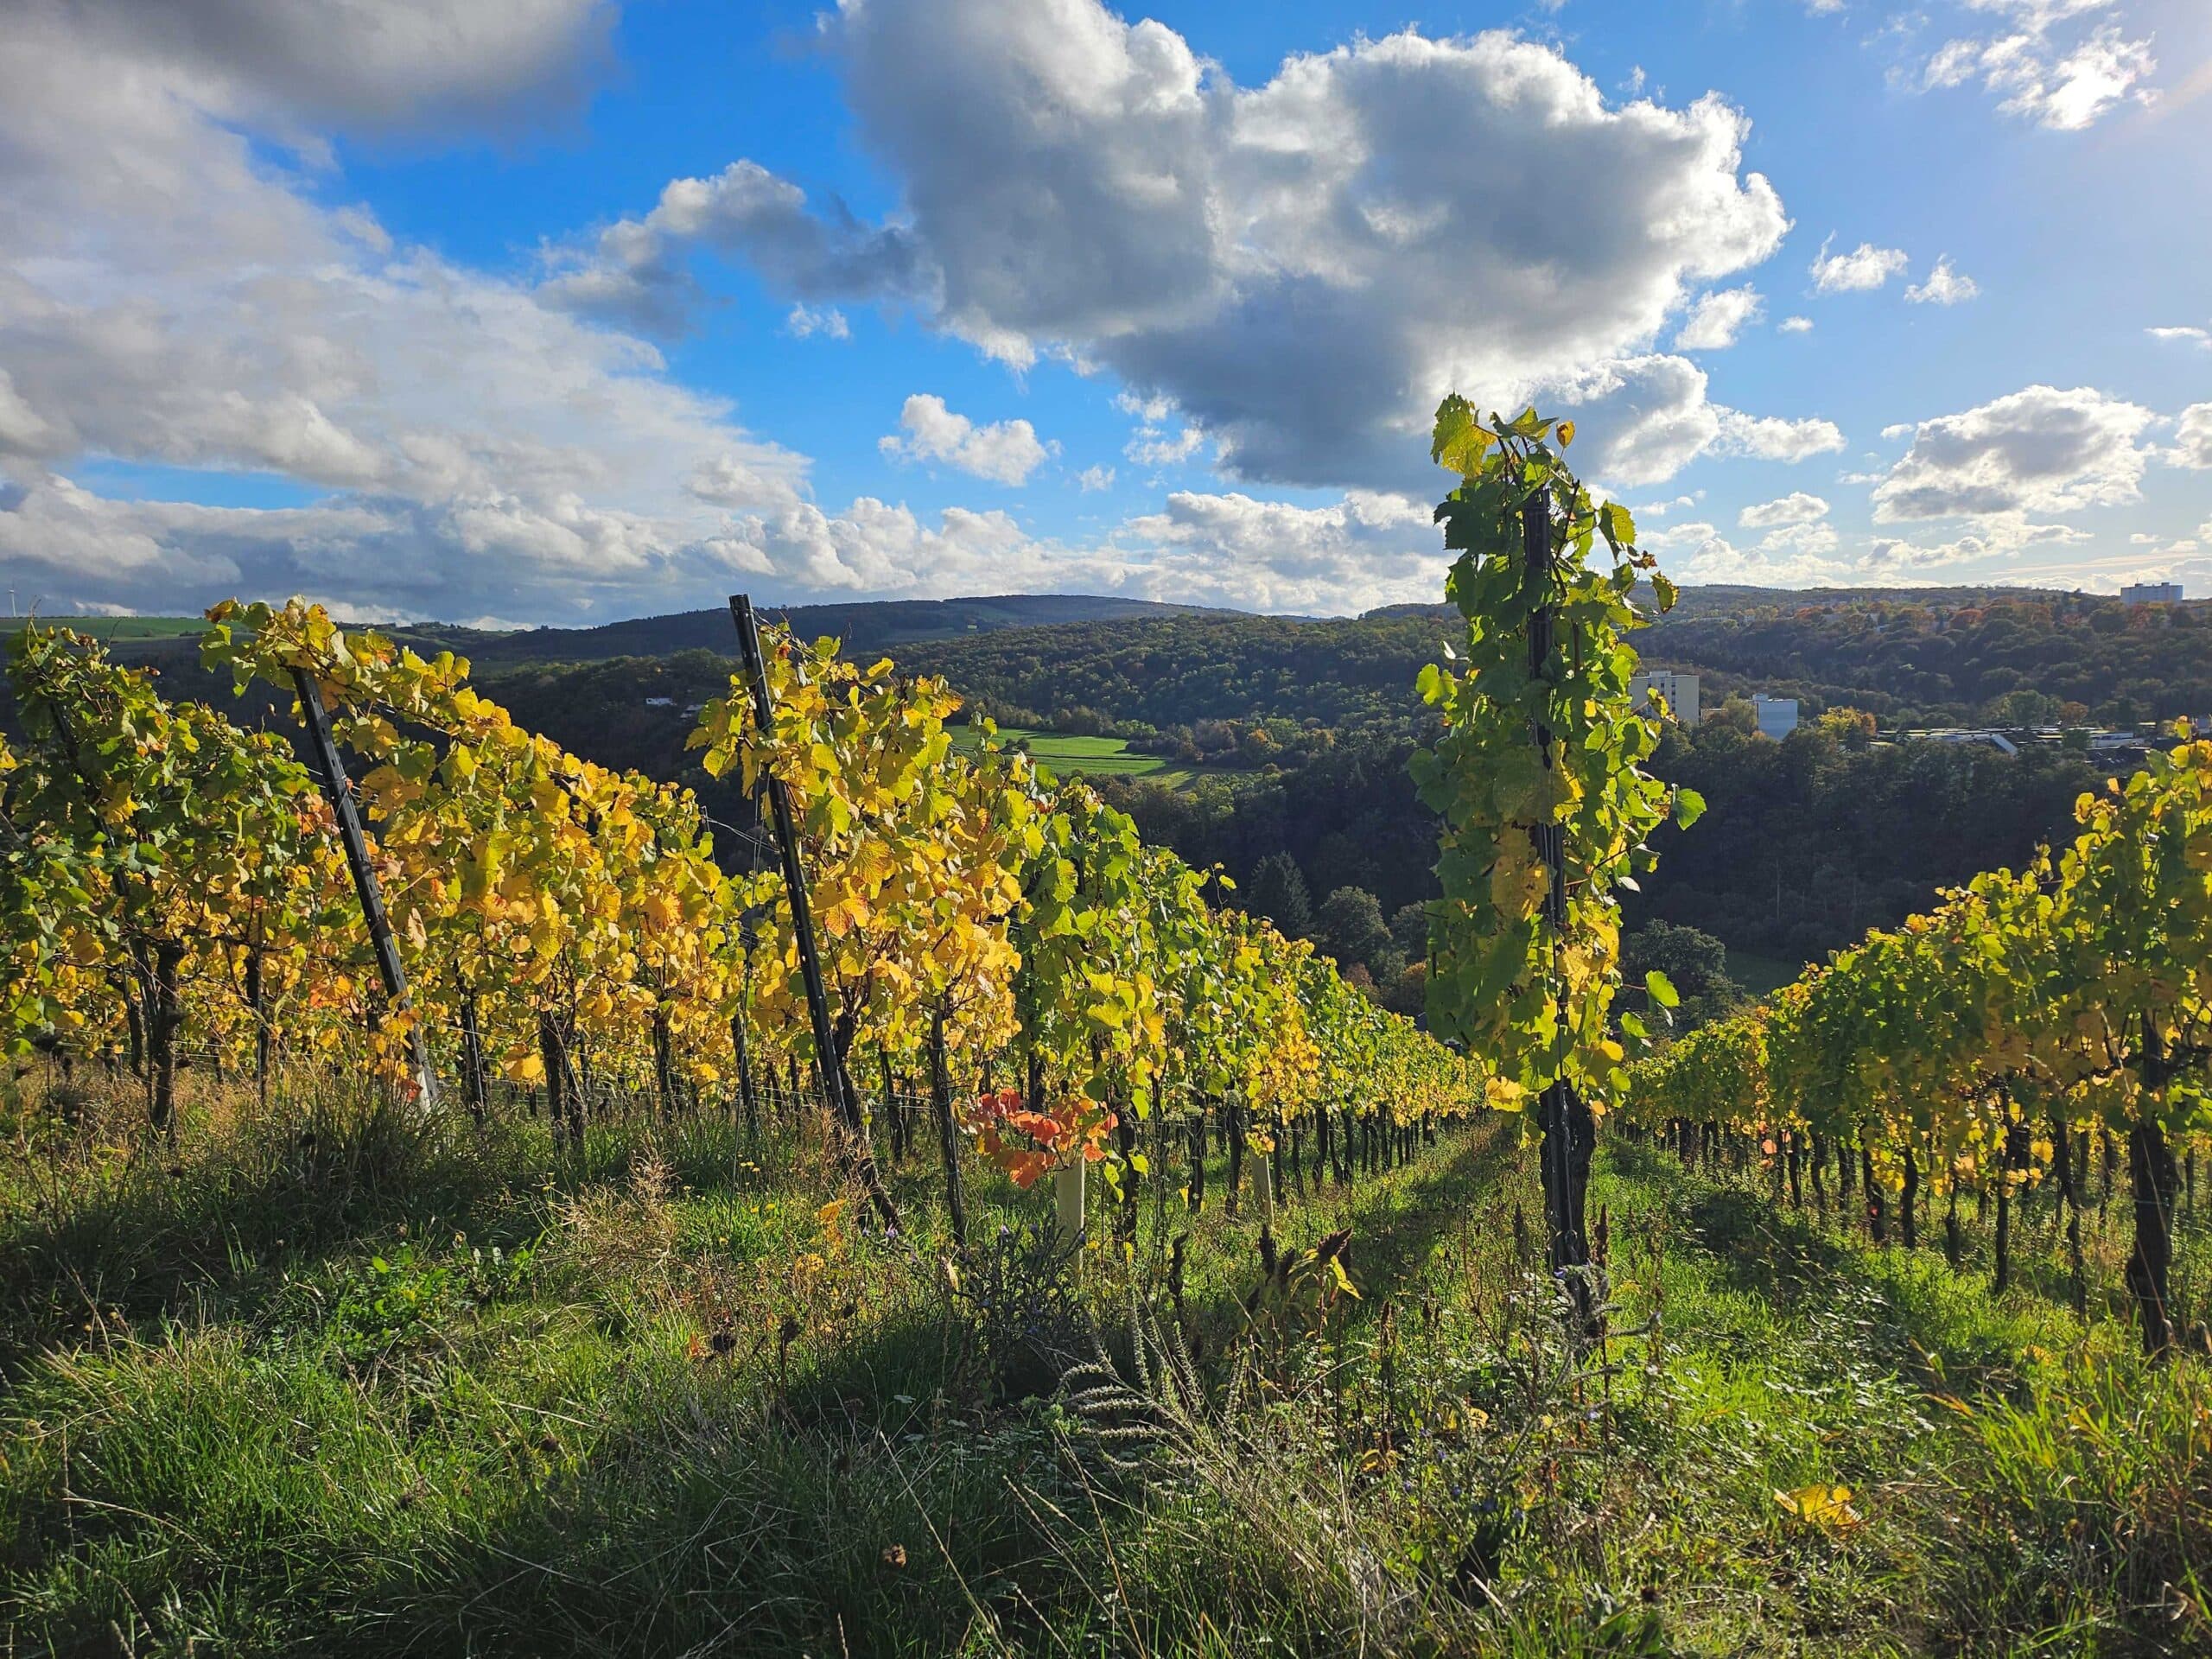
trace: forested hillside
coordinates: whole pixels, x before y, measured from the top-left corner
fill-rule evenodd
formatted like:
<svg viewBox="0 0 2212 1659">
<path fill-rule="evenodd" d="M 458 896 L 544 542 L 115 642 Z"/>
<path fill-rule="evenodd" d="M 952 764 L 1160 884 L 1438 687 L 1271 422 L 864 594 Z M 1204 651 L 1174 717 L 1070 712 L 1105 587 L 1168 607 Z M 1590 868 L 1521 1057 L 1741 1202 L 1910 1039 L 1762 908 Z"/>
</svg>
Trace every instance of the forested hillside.
<svg viewBox="0 0 2212 1659">
<path fill-rule="evenodd" d="M 1300 730 L 1408 729 L 1419 709 L 1412 679 L 1434 657 L 1449 620 L 1441 607 L 1393 607 L 1356 618 L 1313 619 L 1191 609 L 1119 598 L 1046 596 L 796 607 L 785 613 L 800 637 L 836 634 L 852 655 L 894 651 L 901 670 L 940 675 L 1001 723 L 1181 737 L 1205 721 L 1267 725 L 1274 759 L 1295 758 L 1319 747 Z M 2202 602 L 2129 608 L 2111 597 L 2018 589 L 1787 590 L 1716 587 L 1683 588 L 1679 604 L 1637 639 L 1646 664 L 1693 669 L 1709 677 L 1706 705 L 1738 689 L 1800 696 L 1812 711 L 1841 703 L 1867 709 L 1889 727 L 2073 716 L 2111 724 L 2212 713 L 2212 612 Z M 432 624 L 393 631 L 403 642 L 468 654 L 486 678 L 518 674 L 563 706 L 623 697 L 650 680 L 657 694 L 702 696 L 719 673 L 712 661 L 732 649 L 728 614 L 718 608 L 582 629 L 499 633 Z M 118 654 L 177 674 L 190 666 L 193 641 L 133 627 L 116 641 Z"/>
<path fill-rule="evenodd" d="M 837 636 L 855 656 L 935 639 L 963 638 L 1006 629 L 1147 617 L 1165 620 L 1183 613 L 1186 607 L 1122 597 L 1052 594 L 1015 595 L 940 600 L 879 601 L 762 607 L 763 616 L 788 624 L 799 637 Z M 493 634 L 429 626 L 400 632 L 438 638 L 488 666 L 514 662 L 592 662 L 616 657 L 660 656 L 701 648 L 725 652 L 731 648 L 729 613 L 721 607 L 578 629 L 549 628 Z"/>
<path fill-rule="evenodd" d="M 800 638 L 837 636 L 854 655 L 925 639 L 971 636 L 1002 629 L 1190 613 L 1194 608 L 1124 597 L 1072 594 L 1019 594 L 939 600 L 873 601 L 793 606 L 762 605 L 762 616 L 789 625 Z M 628 657 L 661 657 L 701 649 L 726 653 L 733 647 L 728 608 L 715 607 L 631 619 L 593 626 L 504 630 L 441 622 L 416 622 L 385 629 L 396 640 L 429 653 L 443 649 L 467 656 L 481 671 L 522 664 L 588 664 Z M 199 617 L 127 617 L 67 620 L 128 660 L 172 666 L 194 652 L 205 624 Z M 29 619 L 0 619 L 1 637 Z"/>
<path fill-rule="evenodd" d="M 2075 718 L 2119 723 L 2212 712 L 2212 620 L 2200 604 L 2130 608 L 2103 596 L 1945 589 L 1925 595 L 1688 589 L 1681 607 L 1637 637 L 1645 664 L 1694 670 L 1712 677 L 1706 704 L 1732 690 L 1753 689 L 1802 696 L 1812 710 L 1843 703 L 1866 708 L 1891 726 L 2056 719 L 2069 702 Z M 1085 723 L 1167 731 L 1206 721 L 1280 720 L 1347 728 L 1405 725 L 1417 712 L 1412 678 L 1435 654 L 1448 623 L 1442 609 L 1400 607 L 1358 619 L 1313 622 L 1218 613 L 1033 629 L 917 645 L 901 654 L 902 664 L 945 677 L 969 696 L 1025 724 Z"/>
<path fill-rule="evenodd" d="M 2130 607 L 2107 597 L 2055 594 L 1952 601 L 1909 598 L 1762 606 L 1668 618 L 1645 637 L 1645 659 L 1742 677 L 1764 686 L 1799 687 L 1825 703 L 1850 702 L 1903 722 L 2016 717 L 2024 721 L 2059 718 L 2063 704 L 2077 703 L 2087 717 L 2110 724 L 2212 713 L 2212 615 L 2199 603 Z"/>
<path fill-rule="evenodd" d="M 1434 657 L 1446 630 L 1441 613 L 1425 612 L 1321 620 L 1217 613 L 1021 629 L 996 636 L 921 643 L 901 653 L 901 665 L 942 677 L 1007 721 L 1071 729 L 1090 724 L 1166 731 L 1208 721 L 1277 720 L 1351 731 L 1377 725 L 1401 727 L 1418 710 L 1413 677 Z"/>
</svg>

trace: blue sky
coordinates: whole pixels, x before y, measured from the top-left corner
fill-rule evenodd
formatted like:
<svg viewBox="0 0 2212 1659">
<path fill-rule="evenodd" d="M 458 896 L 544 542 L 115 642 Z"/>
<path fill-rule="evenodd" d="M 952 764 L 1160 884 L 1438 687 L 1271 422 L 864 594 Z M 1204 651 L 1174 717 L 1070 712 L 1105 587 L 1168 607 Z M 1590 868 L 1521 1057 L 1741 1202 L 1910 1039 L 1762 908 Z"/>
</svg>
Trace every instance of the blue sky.
<svg viewBox="0 0 2212 1659">
<path fill-rule="evenodd" d="M 2009 581 L 2107 589 L 2140 575 L 2175 575 L 2212 594 L 2212 28 L 2199 0 L 1736 0 L 1443 6 L 1172 4 L 1117 13 L 1089 0 L 850 0 L 829 9 L 593 0 L 181 0 L 153 15 L 125 0 L 31 0 L 0 43 L 0 580 L 49 611 L 195 608 L 226 593 L 308 593 L 358 617 L 564 624 L 707 604 L 741 587 L 775 599 L 1103 590 L 1262 609 L 1345 613 L 1440 591 L 1422 420 L 1442 390 L 1574 416 L 1584 470 L 1638 511 L 1646 541 L 1681 579 L 1798 586 Z"/>
</svg>

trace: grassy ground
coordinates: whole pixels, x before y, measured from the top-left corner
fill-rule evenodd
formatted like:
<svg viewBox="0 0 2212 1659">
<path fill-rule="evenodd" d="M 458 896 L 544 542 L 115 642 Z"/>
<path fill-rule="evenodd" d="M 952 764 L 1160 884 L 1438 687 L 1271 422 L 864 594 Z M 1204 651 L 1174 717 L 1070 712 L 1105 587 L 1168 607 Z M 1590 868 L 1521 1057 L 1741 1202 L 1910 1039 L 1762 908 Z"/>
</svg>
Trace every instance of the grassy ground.
<svg viewBox="0 0 2212 1659">
<path fill-rule="evenodd" d="M 1729 976 L 1754 997 L 1764 996 L 1800 977 L 1803 970 L 1802 965 L 1794 965 L 1783 959 L 1731 948 L 1726 953 Z"/>
<path fill-rule="evenodd" d="M 1593 1192 L 1613 1302 L 1609 1341 L 1579 1355 L 1567 1344 L 1527 1221 L 1539 1208 L 1512 1119 L 1447 1132 L 1410 1164 L 1288 1202 L 1268 1232 L 1220 1213 L 1221 1164 L 1203 1216 L 1167 1190 L 1140 1194 L 1134 1240 L 1097 1244 L 1072 1274 L 1030 1232 L 1048 1201 L 976 1179 L 981 1248 L 950 1269 L 926 1157 L 893 1168 L 907 1235 L 863 1231 L 805 1124 L 754 1139 L 722 1119 L 603 1122 L 581 1161 L 556 1161 L 534 1123 L 424 1127 L 360 1100 L 309 1093 L 262 1113 L 227 1096 L 200 1103 L 181 1153 L 144 1148 L 96 1101 L 73 1129 L 21 1113 L 0 1175 L 0 1617 L 7 1652 L 963 1655 L 2190 1653 L 2212 1645 L 2212 1388 L 2196 1361 L 2147 1367 L 2112 1316 L 2124 1205 L 2089 1230 L 2094 1322 L 2073 1318 L 2048 1218 L 2030 1206 L 2019 1289 L 1986 1294 L 1987 1232 L 1968 1212 L 1963 1272 L 1931 1250 L 1880 1249 L 1777 1198 L 1757 1169 L 1688 1170 L 1647 1147 L 1609 1138 Z M 1347 1287 L 1306 1247 L 1348 1226 Z"/>
<path fill-rule="evenodd" d="M 1145 778 L 1169 786 L 1179 786 L 1196 775 L 1191 768 L 1178 765 L 1164 757 L 1130 752 L 1126 739 L 1073 735 L 1026 728 L 1000 728 L 1000 735 L 1004 741 L 1025 747 L 1040 765 L 1062 776 L 1075 774 Z M 956 743 L 971 743 L 969 728 L 956 728 Z"/>
</svg>

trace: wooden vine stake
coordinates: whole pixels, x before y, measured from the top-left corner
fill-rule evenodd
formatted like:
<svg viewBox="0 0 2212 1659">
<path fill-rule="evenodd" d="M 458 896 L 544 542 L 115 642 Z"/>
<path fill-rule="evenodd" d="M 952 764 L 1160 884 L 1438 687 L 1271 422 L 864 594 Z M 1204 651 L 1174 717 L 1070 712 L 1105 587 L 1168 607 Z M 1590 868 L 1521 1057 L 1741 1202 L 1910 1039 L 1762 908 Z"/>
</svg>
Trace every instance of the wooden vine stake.
<svg viewBox="0 0 2212 1659">
<path fill-rule="evenodd" d="M 365 835 L 351 783 L 334 740 L 319 685 L 310 671 L 295 670 L 294 681 L 306 728 L 314 766 L 337 819 L 341 843 L 365 917 L 386 999 L 395 1011 L 413 1016 L 405 971 L 366 846 Z M 436 1079 L 425 1030 L 419 1021 L 410 1023 L 410 1041 L 420 1102 L 427 1109 L 436 1104 Z"/>
<path fill-rule="evenodd" d="M 965 1253 L 968 1243 L 968 1221 L 960 1162 L 960 1141 L 952 1107 L 950 1076 L 946 1050 L 944 1011 L 940 1007 L 932 1012 L 929 1041 L 931 1109 L 945 1181 L 948 1219 L 957 1250 Z"/>
<path fill-rule="evenodd" d="M 817 1083 L 843 1137 L 845 1160 L 887 1226 L 899 1227 L 900 1218 L 868 1147 L 861 1110 L 837 1058 L 827 992 L 820 963 L 793 811 L 787 785 L 772 772 L 763 774 L 777 836 L 810 1019 Z M 728 601 L 758 727 L 764 734 L 773 731 L 774 710 L 753 611 L 747 594 L 735 594 Z"/>
<path fill-rule="evenodd" d="M 1547 1080 L 1540 1098 L 1541 1167 L 1549 1240 L 1549 1266 L 1563 1278 L 1574 1302 L 1578 1319 L 1586 1326 L 1593 1317 L 1586 1269 L 1591 1261 L 1586 1224 L 1586 1192 L 1594 1141 L 1594 1117 L 1569 1078 L 1561 1071 Z M 1539 690 L 1550 683 L 1556 623 L 1550 488 L 1540 483 L 1520 512 L 1527 583 L 1538 597 L 1528 619 L 1529 679 Z M 1554 1017 L 1563 1021 L 1567 1012 L 1561 1004 L 1567 931 L 1566 825 L 1554 818 L 1528 826 L 1543 867 L 1542 931 L 1549 959 L 1548 982 Z M 1555 773 L 1554 736 L 1543 715 L 1531 721 L 1530 734 L 1540 768 L 1548 778 Z"/>
</svg>

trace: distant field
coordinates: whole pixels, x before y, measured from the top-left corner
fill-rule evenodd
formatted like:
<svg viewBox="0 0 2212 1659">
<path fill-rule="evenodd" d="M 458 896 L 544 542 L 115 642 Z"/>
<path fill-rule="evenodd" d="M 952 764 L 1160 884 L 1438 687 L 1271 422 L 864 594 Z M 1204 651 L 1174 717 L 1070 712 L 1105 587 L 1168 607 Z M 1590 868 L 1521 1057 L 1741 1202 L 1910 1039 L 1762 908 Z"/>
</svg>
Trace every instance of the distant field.
<svg viewBox="0 0 2212 1659">
<path fill-rule="evenodd" d="M 1002 741 L 1026 748 L 1039 763 L 1057 773 L 1098 776 L 1140 777 L 1172 786 L 1180 786 L 1195 776 L 1191 768 L 1179 766 L 1162 757 L 1129 752 L 1126 740 L 1067 734 L 1002 726 L 998 732 Z M 964 748 L 974 747 L 973 728 L 955 728 L 955 744 Z"/>
<path fill-rule="evenodd" d="M 65 626 L 100 639 L 163 639 L 201 633 L 208 626 L 203 619 L 175 617 L 48 615 L 35 619 L 26 617 L 0 618 L 0 633 L 15 632 L 34 620 L 50 625 Z"/>
<path fill-rule="evenodd" d="M 1755 996 L 1764 995 L 1800 977 L 1802 969 L 1783 959 L 1731 949 L 1727 952 L 1727 969 L 1731 977 Z"/>
</svg>

